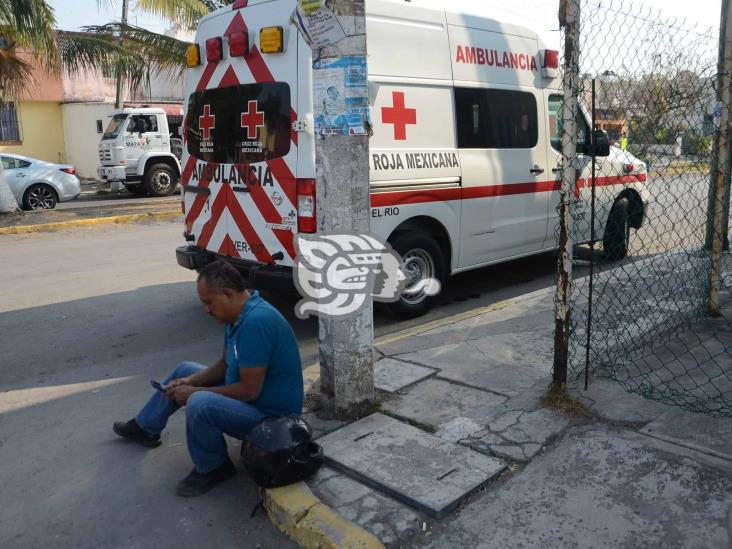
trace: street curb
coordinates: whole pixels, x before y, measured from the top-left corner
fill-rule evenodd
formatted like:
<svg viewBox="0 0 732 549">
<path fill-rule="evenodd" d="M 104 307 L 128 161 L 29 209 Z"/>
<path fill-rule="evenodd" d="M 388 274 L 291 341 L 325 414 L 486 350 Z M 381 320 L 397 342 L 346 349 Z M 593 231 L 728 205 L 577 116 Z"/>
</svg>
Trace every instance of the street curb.
<svg viewBox="0 0 732 549">
<path fill-rule="evenodd" d="M 18 234 L 55 231 L 68 228 L 83 226 L 90 226 L 117 223 L 129 223 L 138 221 L 142 221 L 172 219 L 182 215 L 179 211 L 174 211 L 152 212 L 140 214 L 133 214 L 65 221 L 16 226 L 12 227 L 0 227 L 0 235 L 5 234 Z"/>
<path fill-rule="evenodd" d="M 322 503 L 311 491 L 305 482 L 301 481 L 292 485 L 265 490 L 264 507 L 272 522 L 283 532 L 300 546 L 309 549 L 383 549 L 384 545 L 376 537 L 359 526 L 345 519 L 335 511 Z"/>
</svg>

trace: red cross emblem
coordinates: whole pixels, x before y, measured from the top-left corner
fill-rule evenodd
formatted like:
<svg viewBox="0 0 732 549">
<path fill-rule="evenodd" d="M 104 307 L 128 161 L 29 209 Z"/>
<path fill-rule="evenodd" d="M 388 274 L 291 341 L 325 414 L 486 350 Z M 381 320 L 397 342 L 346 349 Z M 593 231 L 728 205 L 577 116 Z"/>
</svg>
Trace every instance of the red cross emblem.
<svg viewBox="0 0 732 549">
<path fill-rule="evenodd" d="M 404 92 L 393 91 L 392 93 L 393 107 L 382 107 L 381 111 L 383 124 L 394 124 L 394 140 L 406 140 L 406 125 L 417 123 L 416 109 L 405 107 L 405 96 Z"/>
<path fill-rule="evenodd" d="M 203 141 L 211 141 L 211 130 L 215 128 L 215 115 L 212 115 L 210 105 L 204 105 L 203 110 L 203 115 L 199 117 L 199 127 L 203 134 Z"/>
<path fill-rule="evenodd" d="M 264 112 L 258 110 L 257 101 L 251 99 L 248 103 L 247 112 L 241 114 L 241 127 L 247 129 L 247 139 L 255 139 L 257 136 L 257 128 L 264 126 L 265 121 Z"/>
</svg>

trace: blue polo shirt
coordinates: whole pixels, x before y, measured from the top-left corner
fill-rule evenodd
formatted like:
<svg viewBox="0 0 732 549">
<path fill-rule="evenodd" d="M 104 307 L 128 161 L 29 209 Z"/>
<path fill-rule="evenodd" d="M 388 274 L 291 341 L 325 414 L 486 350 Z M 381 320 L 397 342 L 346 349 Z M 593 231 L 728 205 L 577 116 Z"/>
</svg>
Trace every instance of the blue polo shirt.
<svg viewBox="0 0 732 549">
<path fill-rule="evenodd" d="M 257 291 L 252 292 L 235 324 L 225 326 L 226 369 L 225 385 L 240 381 L 239 368 L 267 366 L 267 370 L 259 398 L 251 403 L 265 414 L 278 416 L 292 414 L 301 415 L 303 403 L 303 381 L 301 361 L 296 337 L 287 320 L 271 305 L 261 297 Z"/>
</svg>

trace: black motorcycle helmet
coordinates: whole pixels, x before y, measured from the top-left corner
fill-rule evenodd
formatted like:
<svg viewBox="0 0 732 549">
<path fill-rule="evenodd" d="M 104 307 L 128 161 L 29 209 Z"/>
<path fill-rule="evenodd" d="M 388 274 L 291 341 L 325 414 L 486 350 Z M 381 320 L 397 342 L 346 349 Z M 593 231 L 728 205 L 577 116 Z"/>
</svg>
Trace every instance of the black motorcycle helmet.
<svg viewBox="0 0 732 549">
<path fill-rule="evenodd" d="M 244 466 L 257 484 L 264 488 L 283 486 L 305 479 L 315 473 L 323 463 L 323 451 L 321 446 L 313 442 L 311 429 L 303 419 L 296 416 L 268 417 L 254 427 L 243 444 L 241 455 Z"/>
</svg>

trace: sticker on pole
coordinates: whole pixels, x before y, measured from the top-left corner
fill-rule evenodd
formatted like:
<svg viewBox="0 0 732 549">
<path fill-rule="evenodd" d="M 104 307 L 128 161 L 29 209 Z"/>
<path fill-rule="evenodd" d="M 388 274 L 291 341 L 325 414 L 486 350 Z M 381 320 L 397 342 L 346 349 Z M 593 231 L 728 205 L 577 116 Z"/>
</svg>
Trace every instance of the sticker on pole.
<svg viewBox="0 0 732 549">
<path fill-rule="evenodd" d="M 367 63 L 365 56 L 342 56 L 335 58 L 327 58 L 316 60 L 313 64 L 314 130 L 316 135 L 346 135 L 355 136 L 368 134 L 368 129 L 371 125 L 369 112 L 368 97 Z"/>
<path fill-rule="evenodd" d="M 297 6 L 291 17 L 292 23 L 296 26 L 306 42 L 312 48 L 321 48 L 335 43 L 345 38 L 346 34 L 337 17 L 331 10 L 325 7 L 321 7 L 310 12 L 304 9 L 301 2 Z"/>
<path fill-rule="evenodd" d="M 299 6 L 306 15 L 309 15 L 317 11 L 321 8 L 322 0 L 299 0 Z"/>
<path fill-rule="evenodd" d="M 395 302 L 403 295 L 436 295 L 440 290 L 440 282 L 433 278 L 421 278 L 417 281 L 397 253 L 390 246 L 367 234 L 346 233 L 323 235 L 299 235 L 296 240 L 297 255 L 294 276 L 295 285 L 302 298 L 295 307 L 296 316 L 304 319 L 311 315 L 327 318 L 346 318 L 356 315 L 369 304 L 369 298 L 383 302 Z"/>
</svg>

